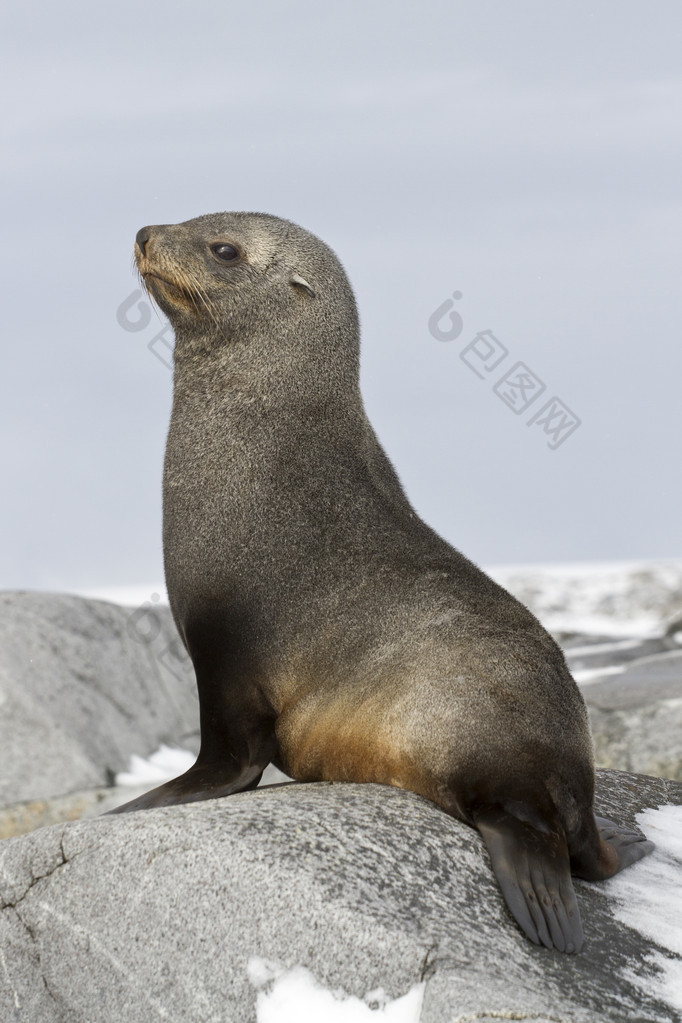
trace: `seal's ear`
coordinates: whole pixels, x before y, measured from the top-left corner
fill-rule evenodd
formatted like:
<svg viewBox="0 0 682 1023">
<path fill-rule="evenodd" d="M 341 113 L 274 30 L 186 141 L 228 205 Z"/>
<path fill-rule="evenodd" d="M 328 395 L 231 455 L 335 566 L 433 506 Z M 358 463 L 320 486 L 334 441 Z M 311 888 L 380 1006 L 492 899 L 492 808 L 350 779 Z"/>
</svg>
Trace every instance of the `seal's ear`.
<svg viewBox="0 0 682 1023">
<path fill-rule="evenodd" d="M 315 298 L 315 291 L 307 281 L 303 277 L 296 273 L 293 273 L 290 278 L 290 283 L 296 287 L 304 289 L 311 297 Z"/>
</svg>

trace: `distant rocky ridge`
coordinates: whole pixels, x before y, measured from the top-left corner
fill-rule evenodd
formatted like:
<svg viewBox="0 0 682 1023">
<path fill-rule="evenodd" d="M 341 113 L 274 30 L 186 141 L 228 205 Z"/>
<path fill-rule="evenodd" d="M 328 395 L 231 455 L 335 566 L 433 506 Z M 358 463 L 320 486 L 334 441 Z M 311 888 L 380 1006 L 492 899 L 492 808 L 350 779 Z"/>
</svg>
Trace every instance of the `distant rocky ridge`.
<svg viewBox="0 0 682 1023">
<path fill-rule="evenodd" d="M 489 569 L 489 573 L 535 613 L 549 630 L 562 639 L 580 633 L 610 636 L 645 635 L 652 631 L 682 630 L 682 560 L 597 563 L 570 563 L 551 565 L 500 566 Z M 678 624 L 678 630 L 671 628 L 675 620 Z"/>
</svg>

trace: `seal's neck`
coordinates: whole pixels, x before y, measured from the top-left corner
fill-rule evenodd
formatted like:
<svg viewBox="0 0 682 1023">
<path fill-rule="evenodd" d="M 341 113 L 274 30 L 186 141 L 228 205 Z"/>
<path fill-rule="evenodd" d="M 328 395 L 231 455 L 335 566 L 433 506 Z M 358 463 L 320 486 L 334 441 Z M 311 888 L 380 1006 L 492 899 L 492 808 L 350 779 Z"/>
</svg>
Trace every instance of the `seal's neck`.
<svg viewBox="0 0 682 1023">
<path fill-rule="evenodd" d="M 276 410 L 297 410 L 296 414 L 303 419 L 306 407 L 322 407 L 364 414 L 359 385 L 359 341 L 345 332 L 327 328 L 307 337 L 289 334 L 283 329 L 279 334 L 251 332 L 246 336 L 216 332 L 213 336 L 199 335 L 176 331 L 174 382 L 174 400 L 178 403 L 202 406 L 214 416 L 219 409 L 228 410 L 235 408 L 255 414 L 260 410 L 269 414 Z"/>
</svg>

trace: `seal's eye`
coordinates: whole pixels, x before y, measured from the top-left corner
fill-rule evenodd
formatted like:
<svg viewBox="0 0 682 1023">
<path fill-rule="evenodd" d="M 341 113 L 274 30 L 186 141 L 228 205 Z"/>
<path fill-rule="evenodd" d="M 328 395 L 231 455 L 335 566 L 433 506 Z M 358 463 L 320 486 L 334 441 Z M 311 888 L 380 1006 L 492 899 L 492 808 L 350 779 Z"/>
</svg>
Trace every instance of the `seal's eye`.
<svg viewBox="0 0 682 1023">
<path fill-rule="evenodd" d="M 211 246 L 211 250 L 215 257 L 221 261 L 228 262 L 233 262 L 239 259 L 240 253 L 234 246 L 226 243 L 218 243 Z"/>
</svg>

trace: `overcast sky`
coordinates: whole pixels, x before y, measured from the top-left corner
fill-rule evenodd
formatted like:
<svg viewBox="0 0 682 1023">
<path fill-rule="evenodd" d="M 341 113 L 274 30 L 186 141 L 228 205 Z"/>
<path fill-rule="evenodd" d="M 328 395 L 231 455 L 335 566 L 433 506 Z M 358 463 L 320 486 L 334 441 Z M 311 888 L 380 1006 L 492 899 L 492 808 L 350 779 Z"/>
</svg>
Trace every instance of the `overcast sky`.
<svg viewBox="0 0 682 1023">
<path fill-rule="evenodd" d="M 116 311 L 138 285 L 130 267 L 135 232 L 145 224 L 176 222 L 216 210 L 260 210 L 286 217 L 317 233 L 337 251 L 357 292 L 363 330 L 363 388 L 368 412 L 419 513 L 478 563 L 681 557 L 682 485 L 680 449 L 682 176 L 682 7 L 676 2 L 448 2 L 239 3 L 228 0 L 98 4 L 67 2 L 17 5 L 2 14 L 3 134 L 3 371 L 0 376 L 3 446 L 0 587 L 67 589 L 161 579 L 161 473 L 173 374 L 148 346 L 163 324 L 156 313 L 143 330 L 124 330 Z M 428 320 L 443 305 L 442 332 L 457 311 L 452 341 L 435 339 Z"/>
</svg>

